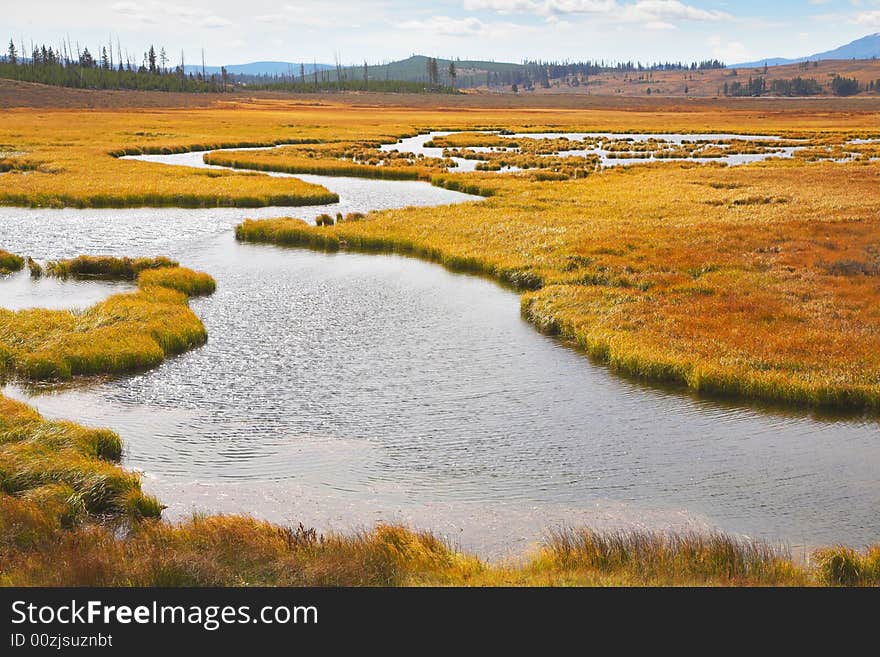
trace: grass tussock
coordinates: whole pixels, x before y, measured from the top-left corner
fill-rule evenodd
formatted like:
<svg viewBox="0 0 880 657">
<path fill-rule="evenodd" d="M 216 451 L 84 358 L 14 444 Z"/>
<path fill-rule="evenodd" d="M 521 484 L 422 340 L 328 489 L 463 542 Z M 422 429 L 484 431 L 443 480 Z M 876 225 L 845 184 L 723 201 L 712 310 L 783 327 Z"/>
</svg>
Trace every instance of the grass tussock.
<svg viewBox="0 0 880 657">
<path fill-rule="evenodd" d="M 120 258 L 109 256 L 80 256 L 73 259 L 51 261 L 47 263 L 45 271 L 47 275 L 62 278 L 74 277 L 81 278 L 92 278 L 108 280 L 135 280 L 142 271 L 156 269 L 178 267 L 178 263 L 166 257 L 144 258 Z"/>
<path fill-rule="evenodd" d="M 551 537 L 532 566 L 565 572 L 594 572 L 602 575 L 618 577 L 635 584 L 789 585 L 806 584 L 809 580 L 807 571 L 793 564 L 789 554 L 763 543 L 739 539 L 719 534 L 628 532 L 600 533 L 587 529 L 560 531 Z"/>
<path fill-rule="evenodd" d="M 873 546 L 862 553 L 847 547 L 840 546 L 817 551 L 814 556 L 819 581 L 823 584 L 829 586 L 880 586 L 880 546 Z"/>
<path fill-rule="evenodd" d="M 85 428 L 71 423 L 45 420 L 31 408 L 19 402 L 0 396 L 0 546 L 11 544 L 19 547 L 31 545 L 40 531 L 70 528 L 92 517 L 126 517 L 132 519 L 159 516 L 160 506 L 155 499 L 142 493 L 138 476 L 117 466 L 122 454 L 122 444 L 118 435 L 109 430 Z"/>
<path fill-rule="evenodd" d="M 154 286 L 176 290 L 190 297 L 212 295 L 216 290 L 216 281 L 208 274 L 181 267 L 172 267 L 170 268 L 162 268 L 148 269 L 141 272 L 138 277 L 138 285 L 142 288 Z"/>
<path fill-rule="evenodd" d="M 133 292 L 114 295 L 82 312 L 62 310 L 29 309 L 18 311 L 0 310 L 0 372 L 34 381 L 57 381 L 79 376 L 120 374 L 143 370 L 161 363 L 166 358 L 204 344 L 208 336 L 203 324 L 187 305 L 189 296 L 212 294 L 216 287 L 214 280 L 206 274 L 178 267 L 177 263 L 166 258 L 83 258 L 49 263 L 47 270 L 50 275 L 90 277 L 120 280 L 137 278 L 139 289 Z"/>
<path fill-rule="evenodd" d="M 21 270 L 25 264 L 25 260 L 21 257 L 3 250 L 0 250 L 0 275 L 4 275 Z"/>
</svg>

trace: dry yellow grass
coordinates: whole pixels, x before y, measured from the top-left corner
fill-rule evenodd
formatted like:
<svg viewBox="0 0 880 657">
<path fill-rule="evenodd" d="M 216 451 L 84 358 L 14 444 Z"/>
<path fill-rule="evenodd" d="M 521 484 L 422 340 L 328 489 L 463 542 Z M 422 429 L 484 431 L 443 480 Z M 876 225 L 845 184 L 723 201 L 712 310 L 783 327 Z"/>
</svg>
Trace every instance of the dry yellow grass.
<svg viewBox="0 0 880 657">
<path fill-rule="evenodd" d="M 863 88 L 880 78 L 880 62 L 873 60 L 831 60 L 769 67 L 765 70 L 764 65 L 736 70 L 728 69 L 628 72 L 608 72 L 590 76 L 589 81 L 577 87 L 571 87 L 562 81 L 548 89 L 537 88 L 532 96 L 565 95 L 574 96 L 587 94 L 645 98 L 649 87 L 653 96 L 661 95 L 684 97 L 713 97 L 722 95 L 724 84 L 731 84 L 737 81 L 745 85 L 750 77 L 755 78 L 762 77 L 766 80 L 768 89 L 774 80 L 790 80 L 797 77 L 816 80 L 823 88 L 823 95 L 830 95 L 830 82 L 837 75 L 858 79 Z"/>
<path fill-rule="evenodd" d="M 615 368 L 647 379 L 672 381 L 700 391 L 803 404 L 857 408 L 878 406 L 877 307 L 876 201 L 877 163 L 866 161 L 843 165 L 797 160 L 736 168 L 660 165 L 605 172 L 574 181 L 541 181 L 539 174 L 499 177 L 483 174 L 437 173 L 436 168 L 415 166 L 412 173 L 442 185 L 494 196 L 483 204 L 385 212 L 320 233 L 291 224 L 304 241 L 319 246 L 403 250 L 460 268 L 491 273 L 514 285 L 537 290 L 524 298 L 523 313 L 542 328 L 563 333 Z M 105 153 L 124 150 L 176 151 L 213 144 L 299 142 L 303 145 L 258 153 L 232 154 L 266 167 L 393 175 L 410 174 L 408 167 L 381 169 L 340 159 L 352 151 L 431 128 L 606 131 L 724 131 L 808 136 L 831 153 L 850 137 L 877 134 L 877 113 L 866 111 L 830 112 L 803 104 L 764 112 L 732 103 L 726 111 L 696 109 L 665 112 L 603 110 L 382 108 L 261 101 L 232 103 L 226 109 L 93 112 L 87 136 L 77 111 L 13 112 L 0 128 L 0 144 L 38 159 L 50 152 L 81 160 L 105 158 L 89 178 L 97 185 L 163 186 L 170 167 L 115 160 Z M 75 184 L 69 171 L 46 175 L 45 190 Z M 255 176 L 249 179 L 266 189 L 279 181 Z M 100 123 L 98 144 L 89 141 Z M 233 197 L 240 193 L 224 178 Z"/>
<path fill-rule="evenodd" d="M 740 167 L 657 165 L 605 172 L 570 181 L 540 181 L 533 177 L 419 172 L 446 186 L 479 190 L 490 199 L 462 206 L 388 211 L 318 229 L 292 218 L 245 223 L 238 238 L 329 248 L 401 251 L 492 276 L 523 289 L 523 313 L 541 329 L 563 333 L 615 368 L 653 380 L 671 380 L 701 391 L 804 404 L 878 408 L 880 404 L 880 325 L 878 164 L 868 161 L 843 165 L 803 160 Z M 158 503 L 140 494 L 136 478 L 111 464 L 120 444 L 111 434 L 45 421 L 25 406 L 0 398 L 0 584 L 440 584 L 455 585 L 542 584 L 878 584 L 878 548 L 859 553 L 842 547 L 824 550 L 805 568 L 769 549 L 721 537 L 603 536 L 584 531 L 555 538 L 527 564 L 494 566 L 450 549 L 432 536 L 385 526 L 359 536 L 318 536 L 306 530 L 291 531 L 245 518 L 199 518 L 177 527 L 137 517 L 158 515 Z M 604 131 L 712 131 L 809 135 L 832 152 L 844 137 L 877 134 L 878 113 L 854 108 L 846 112 L 733 104 L 723 111 L 695 107 L 674 110 L 460 109 L 336 106 L 239 100 L 223 109 L 85 112 L 71 111 L 8 111 L 0 128 L 2 150 L 22 153 L 37 169 L 20 166 L 0 175 L 0 191 L 10 203 L 125 203 L 127 197 L 166 203 L 196 187 L 200 204 L 239 203 L 282 190 L 281 182 L 260 177 L 223 174 L 205 187 L 203 173 L 113 159 L 108 153 L 123 150 L 176 151 L 200 146 L 314 140 L 339 144 L 389 140 L 429 128 Z M 202 290 L 207 283 L 186 271 L 144 271 L 139 292 L 114 297 L 80 315 L 48 311 L 0 312 L 0 364 L 37 379 L 116 371 L 152 362 L 204 340 L 204 329 L 175 288 Z M 136 518 L 125 536 L 92 524 L 64 529 L 102 513 Z M 332 148 L 318 147 L 317 163 L 339 161 Z"/>
<path fill-rule="evenodd" d="M 721 585 L 780 586 L 828 585 L 873 586 L 880 584 L 880 547 L 861 552 L 842 547 L 817 550 L 809 564 L 798 564 L 781 548 L 721 535 L 669 534 L 638 532 L 598 533 L 588 530 L 568 530 L 549 537 L 541 549 L 522 561 L 494 564 L 454 549 L 431 534 L 385 524 L 361 533 L 321 535 L 303 527 L 292 529 L 240 516 L 198 516 L 177 526 L 160 521 L 160 502 L 141 491 L 139 476 L 116 466 L 122 451 L 121 439 L 110 430 L 85 428 L 68 422 L 46 420 L 27 405 L 0 396 L 0 586 L 539 586 Z"/>
<path fill-rule="evenodd" d="M 682 384 L 698 391 L 801 404 L 880 409 L 880 251 L 880 199 L 873 192 L 880 181 L 880 168 L 873 164 L 820 164 L 805 166 L 789 161 L 737 168 L 657 165 L 610 171 L 583 180 L 545 183 L 515 178 L 479 178 L 496 193 L 485 202 L 452 207 L 390 211 L 374 214 L 366 221 L 314 229 L 294 220 L 248 222 L 239 229 L 240 238 L 319 247 L 401 251 L 436 260 L 453 268 L 484 272 L 524 288 L 539 288 L 523 297 L 523 314 L 541 328 L 574 339 L 594 356 L 629 374 Z"/>
<path fill-rule="evenodd" d="M 203 324 L 187 305 L 189 296 L 211 294 L 216 284 L 209 275 L 183 268 L 165 258 L 132 260 L 107 258 L 81 258 L 53 263 L 47 268 L 50 275 L 86 275 L 129 280 L 137 276 L 139 289 L 134 292 L 114 295 L 84 311 L 30 309 L 15 311 L 0 308 L 0 375 L 9 374 L 32 380 L 65 380 L 77 375 L 103 375 L 127 373 L 155 366 L 167 357 L 204 344 L 207 334 Z"/>
</svg>

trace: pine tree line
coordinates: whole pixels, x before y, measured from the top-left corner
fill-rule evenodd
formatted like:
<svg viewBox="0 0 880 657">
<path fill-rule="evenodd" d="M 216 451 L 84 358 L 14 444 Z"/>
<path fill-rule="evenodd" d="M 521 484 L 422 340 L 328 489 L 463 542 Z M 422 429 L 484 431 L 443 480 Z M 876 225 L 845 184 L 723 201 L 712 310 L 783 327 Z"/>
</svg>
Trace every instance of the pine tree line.
<svg viewBox="0 0 880 657">
<path fill-rule="evenodd" d="M 186 73 L 184 54 L 181 50 L 179 63 L 173 66 L 164 46 L 158 50 L 152 44 L 139 63 L 127 53 L 123 56 L 121 45 L 117 42 L 115 53 L 112 42 L 94 54 L 86 47 L 82 48 L 66 42 L 60 46 L 32 45 L 28 57 L 23 43 L 18 48 L 11 38 L 6 53 L 0 57 L 0 77 L 22 81 L 77 88 L 147 90 L 214 93 L 228 91 L 231 87 L 230 77 L 223 68 L 220 75 L 211 75 Z"/>
</svg>

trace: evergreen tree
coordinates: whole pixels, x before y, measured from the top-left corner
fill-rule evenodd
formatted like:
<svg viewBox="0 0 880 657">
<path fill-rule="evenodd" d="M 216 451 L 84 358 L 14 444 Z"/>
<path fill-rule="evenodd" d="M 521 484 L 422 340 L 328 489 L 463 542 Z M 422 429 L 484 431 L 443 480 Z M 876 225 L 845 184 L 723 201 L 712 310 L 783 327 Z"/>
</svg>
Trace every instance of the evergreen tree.
<svg viewBox="0 0 880 657">
<path fill-rule="evenodd" d="M 860 87 L 858 80 L 851 78 L 846 78 L 836 75 L 832 81 L 831 88 L 834 95 L 839 96 L 851 96 L 859 93 Z"/>
<path fill-rule="evenodd" d="M 426 64 L 428 76 L 429 81 L 432 86 L 437 84 L 439 77 L 439 70 L 438 63 L 436 58 L 428 58 Z"/>
<path fill-rule="evenodd" d="M 17 51 L 15 47 L 14 43 L 12 39 L 10 39 L 8 50 L 8 61 L 15 66 L 18 62 Z"/>
<path fill-rule="evenodd" d="M 79 61 L 82 68 L 87 69 L 94 68 L 95 61 L 87 47 L 82 51 Z"/>
</svg>

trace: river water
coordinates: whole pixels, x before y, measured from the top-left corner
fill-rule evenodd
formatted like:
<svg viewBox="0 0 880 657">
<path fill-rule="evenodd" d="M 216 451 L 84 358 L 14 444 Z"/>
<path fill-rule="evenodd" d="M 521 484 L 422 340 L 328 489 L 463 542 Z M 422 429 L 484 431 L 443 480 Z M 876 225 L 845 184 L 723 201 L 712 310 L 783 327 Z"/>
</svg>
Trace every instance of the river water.
<svg viewBox="0 0 880 657">
<path fill-rule="evenodd" d="M 462 546 L 492 557 L 523 553 L 549 529 L 570 524 L 601 528 L 716 529 L 802 546 L 843 542 L 857 546 L 876 540 L 880 531 L 880 432 L 874 418 L 833 418 L 702 400 L 681 392 L 640 385 L 614 375 L 554 339 L 540 335 L 519 317 L 518 295 L 483 278 L 451 273 L 436 265 L 398 256 L 322 253 L 235 242 L 232 229 L 243 217 L 293 215 L 475 201 L 473 197 L 415 182 L 297 176 L 339 193 L 342 202 L 332 208 L 65 210 L 0 208 L 0 248 L 42 259 L 101 253 L 130 256 L 164 254 L 215 276 L 218 293 L 191 303 L 209 331 L 209 344 L 143 374 L 54 390 L 35 390 L 7 384 L 4 393 L 35 405 L 44 415 L 115 428 L 125 440 L 125 466 L 144 471 L 144 486 L 170 506 L 165 516 L 175 521 L 195 511 L 244 512 L 275 521 L 345 531 L 388 520 L 434 531 Z M 115 285 L 31 280 L 21 274 L 0 281 L 0 306 L 84 307 L 121 288 Z M 198 166 L 200 154 L 150 156 Z"/>
<path fill-rule="evenodd" d="M 581 150 L 563 150 L 557 154 L 562 157 L 581 157 L 598 156 L 600 166 L 606 168 L 658 162 L 658 158 L 650 157 L 625 157 L 625 153 L 613 153 L 605 148 L 607 143 L 622 140 L 628 140 L 638 143 L 654 140 L 669 146 L 679 146 L 687 142 L 704 142 L 712 146 L 727 141 L 761 141 L 770 142 L 782 140 L 777 136 L 754 136 L 733 134 L 624 133 L 520 133 L 500 136 L 511 139 L 555 139 L 566 138 L 574 142 L 589 139 L 597 140 L 596 145 L 590 148 Z M 736 166 L 763 161 L 772 158 L 790 159 L 802 147 L 780 146 L 760 154 L 734 154 L 712 158 L 659 158 L 660 162 L 678 162 L 715 163 Z M 394 144 L 387 144 L 380 147 L 380 151 L 397 151 L 432 158 L 442 158 L 444 149 L 424 146 L 435 137 L 453 134 L 452 132 L 432 132 L 402 139 Z M 457 157 L 453 157 L 456 172 L 471 172 L 476 170 L 478 160 Z M 486 152 L 499 149 L 483 147 L 468 147 L 467 151 Z M 505 167 L 500 172 L 515 171 L 516 167 Z M 503 148 L 509 152 L 517 152 L 519 148 Z"/>
</svg>

